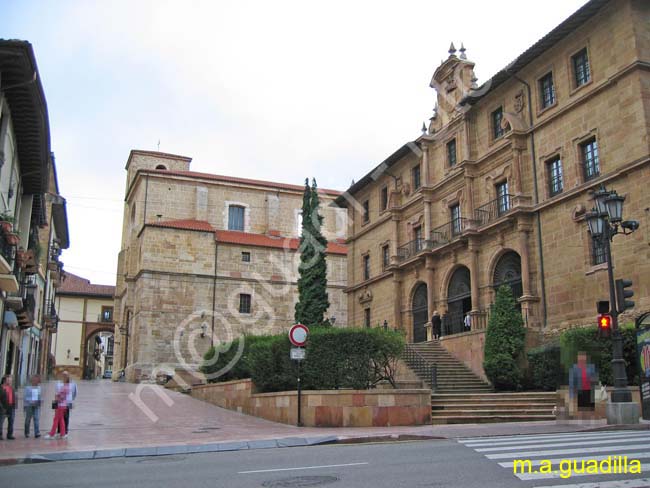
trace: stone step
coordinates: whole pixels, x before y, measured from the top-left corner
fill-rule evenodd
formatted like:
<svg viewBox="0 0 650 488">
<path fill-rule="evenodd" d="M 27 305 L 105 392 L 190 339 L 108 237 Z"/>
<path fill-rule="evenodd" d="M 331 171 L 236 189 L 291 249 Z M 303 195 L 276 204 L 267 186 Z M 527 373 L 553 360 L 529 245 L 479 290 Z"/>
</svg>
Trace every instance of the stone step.
<svg viewBox="0 0 650 488">
<path fill-rule="evenodd" d="M 532 398 L 547 399 L 554 402 L 557 396 L 555 392 L 543 392 L 499 393 L 491 392 L 493 393 L 478 396 L 472 399 L 484 401 L 515 401 Z M 467 396 L 462 394 L 437 394 L 432 394 L 432 399 L 439 400 L 448 400 L 461 399 Z"/>
<path fill-rule="evenodd" d="M 432 424 L 462 424 L 485 423 L 508 422 L 548 421 L 555 420 L 555 415 L 514 415 L 508 414 L 506 415 L 484 415 L 486 416 L 476 415 L 440 416 L 432 417 Z"/>
<path fill-rule="evenodd" d="M 547 409 L 523 409 L 515 411 L 511 410 L 490 409 L 476 410 L 459 409 L 439 410 L 432 410 L 432 416 L 439 417 L 476 416 L 499 416 L 522 415 L 552 415 L 552 409 L 545 408 Z"/>
<path fill-rule="evenodd" d="M 432 401 L 432 410 L 439 412 L 449 410 L 466 410 L 481 411 L 487 408 L 506 411 L 509 410 L 521 410 L 540 409 L 551 412 L 555 405 L 546 403 L 507 404 L 498 404 L 494 403 L 486 404 L 479 403 L 471 404 L 464 403 L 446 404 L 437 404 Z"/>
</svg>

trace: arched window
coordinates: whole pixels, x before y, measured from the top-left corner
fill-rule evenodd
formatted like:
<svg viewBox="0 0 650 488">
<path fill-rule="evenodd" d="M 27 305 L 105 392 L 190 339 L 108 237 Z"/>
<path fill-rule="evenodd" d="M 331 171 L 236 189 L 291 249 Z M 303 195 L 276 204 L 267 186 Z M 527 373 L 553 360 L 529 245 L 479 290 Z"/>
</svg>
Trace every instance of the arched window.
<svg viewBox="0 0 650 488">
<path fill-rule="evenodd" d="M 493 279 L 493 287 L 496 289 L 503 285 L 508 285 L 512 290 L 514 298 L 517 299 L 523 294 L 521 272 L 521 260 L 519 254 L 513 251 L 509 251 L 502 256 L 498 261 L 495 267 Z"/>
<path fill-rule="evenodd" d="M 167 170 L 167 167 L 164 165 L 160 164 L 155 167 L 156 170 Z"/>
</svg>

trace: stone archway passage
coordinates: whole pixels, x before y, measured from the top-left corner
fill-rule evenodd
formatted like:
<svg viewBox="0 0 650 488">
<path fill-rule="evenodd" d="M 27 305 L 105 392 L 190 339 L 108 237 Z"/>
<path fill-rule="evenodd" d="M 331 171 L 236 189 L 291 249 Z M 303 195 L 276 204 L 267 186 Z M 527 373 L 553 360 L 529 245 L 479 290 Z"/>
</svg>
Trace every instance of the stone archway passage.
<svg viewBox="0 0 650 488">
<path fill-rule="evenodd" d="M 495 267 L 493 279 L 493 286 L 495 290 L 503 285 L 507 285 L 511 288 L 514 298 L 517 299 L 521 297 L 523 293 L 521 269 L 521 259 L 518 253 L 510 251 L 501 256 Z"/>
<path fill-rule="evenodd" d="M 417 287 L 414 293 L 412 306 L 413 322 L 413 342 L 423 342 L 427 340 L 425 325 L 428 320 L 427 285 L 421 282 Z"/>
<path fill-rule="evenodd" d="M 448 286 L 448 296 L 447 300 L 448 308 L 443 327 L 443 334 L 454 334 L 464 331 L 464 316 L 472 309 L 471 286 L 470 270 L 466 266 L 461 266 L 453 273 Z"/>
</svg>

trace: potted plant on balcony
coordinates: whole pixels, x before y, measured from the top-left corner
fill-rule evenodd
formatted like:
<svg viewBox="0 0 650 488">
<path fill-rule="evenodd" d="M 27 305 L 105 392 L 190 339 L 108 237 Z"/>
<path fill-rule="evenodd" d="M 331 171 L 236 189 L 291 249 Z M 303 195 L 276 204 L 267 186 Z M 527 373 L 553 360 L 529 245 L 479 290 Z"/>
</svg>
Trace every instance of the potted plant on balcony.
<svg viewBox="0 0 650 488">
<path fill-rule="evenodd" d="M 4 212 L 0 213 L 0 227 L 5 233 L 10 232 L 14 229 L 13 228 L 14 217 L 8 214 L 8 213 Z"/>
<path fill-rule="evenodd" d="M 5 234 L 4 236 L 7 243 L 12 246 L 17 246 L 20 241 L 20 237 L 18 231 L 14 232 L 10 230 L 8 231 L 5 230 Z M 4 226 L 3 229 L 4 231 Z"/>
</svg>

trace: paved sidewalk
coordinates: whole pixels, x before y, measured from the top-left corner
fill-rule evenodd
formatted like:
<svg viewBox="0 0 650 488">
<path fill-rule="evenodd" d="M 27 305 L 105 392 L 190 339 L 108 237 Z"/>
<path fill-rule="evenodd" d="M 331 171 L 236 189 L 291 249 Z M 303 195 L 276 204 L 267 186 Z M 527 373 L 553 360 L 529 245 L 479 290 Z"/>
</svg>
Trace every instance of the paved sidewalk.
<svg viewBox="0 0 650 488">
<path fill-rule="evenodd" d="M 447 438 L 470 436 L 525 434 L 587 430 L 604 425 L 567 424 L 552 422 L 539 422 L 457 425 L 440 425 L 413 427 L 360 428 L 304 428 L 276 423 L 223 409 L 182 394 L 150 385 L 137 385 L 126 383 L 114 383 L 109 380 L 79 381 L 79 393 L 70 417 L 70 434 L 67 440 L 50 440 L 29 438 L 23 436 L 24 417 L 22 407 L 22 390 L 18 394 L 19 402 L 14 429 L 15 441 L 0 440 L 0 464 L 19 462 L 27 458 L 46 453 L 68 453 L 67 458 L 74 458 L 73 452 L 79 453 L 78 458 L 99 457 L 94 451 L 102 451 L 106 456 L 164 454 L 202 450 L 225 450 L 304 445 L 326 441 L 388 436 L 423 436 Z M 53 382 L 44 385 L 44 403 L 41 413 L 41 434 L 45 435 L 52 426 L 53 411 L 49 408 L 53 394 Z"/>
</svg>

